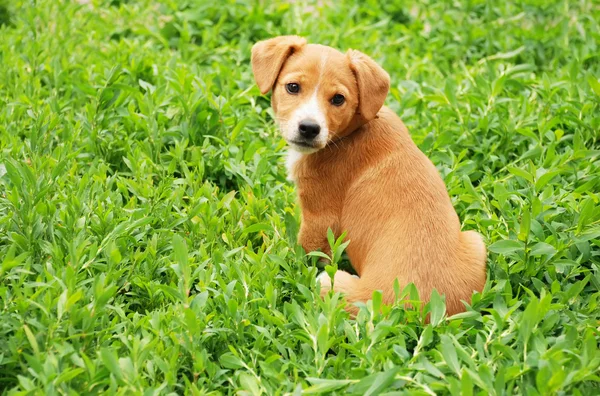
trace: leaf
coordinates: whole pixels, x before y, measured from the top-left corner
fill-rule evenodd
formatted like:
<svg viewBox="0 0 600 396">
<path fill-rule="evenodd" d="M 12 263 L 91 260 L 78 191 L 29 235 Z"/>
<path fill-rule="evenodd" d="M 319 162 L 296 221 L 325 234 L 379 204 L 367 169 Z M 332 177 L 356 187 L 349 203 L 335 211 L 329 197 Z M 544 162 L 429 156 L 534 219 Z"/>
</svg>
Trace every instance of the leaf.
<svg viewBox="0 0 600 396">
<path fill-rule="evenodd" d="M 372 294 L 372 300 L 373 314 L 377 314 L 380 312 L 383 298 L 382 293 L 380 290 L 374 290 Z"/>
<path fill-rule="evenodd" d="M 306 379 L 313 385 L 303 390 L 303 394 L 321 393 L 335 391 L 333 390 L 338 390 L 358 381 L 356 380 L 344 380 L 328 379 L 312 378 L 310 377 Z"/>
<path fill-rule="evenodd" d="M 238 135 L 242 130 L 248 123 L 249 119 L 248 118 L 244 118 L 238 122 L 231 132 L 230 137 L 230 141 L 235 141 L 238 136 Z"/>
<path fill-rule="evenodd" d="M 534 327 L 538 322 L 537 316 L 538 314 L 538 310 L 539 300 L 534 297 L 532 297 L 524 312 L 520 321 L 520 325 L 518 329 L 520 337 L 524 344 L 527 344 L 532 332 Z"/>
<path fill-rule="evenodd" d="M 446 309 L 445 303 L 443 299 L 434 287 L 431 293 L 429 304 L 430 310 L 430 323 L 436 328 L 441 322 L 444 316 Z"/>
<path fill-rule="evenodd" d="M 461 379 L 461 396 L 472 396 L 473 394 L 473 382 L 471 377 L 469 374 L 468 370 L 464 369 L 463 367 L 462 374 L 460 377 Z"/>
<path fill-rule="evenodd" d="M 317 341 L 318 349 L 321 354 L 325 354 L 327 352 L 328 348 L 329 331 L 328 327 L 327 322 L 324 322 L 319 328 L 319 329 L 317 333 Z"/>
<path fill-rule="evenodd" d="M 389 387 L 395 380 L 396 375 L 400 369 L 401 368 L 397 367 L 367 376 L 362 379 L 348 390 L 354 394 L 358 394 L 367 396 L 374 395 L 378 395 L 389 388 Z"/>
<path fill-rule="evenodd" d="M 600 237 L 600 227 L 595 227 L 591 230 L 589 230 L 574 238 L 574 242 L 578 243 L 582 242 L 586 242 L 590 240 L 599 239 Z"/>
<path fill-rule="evenodd" d="M 556 253 L 556 249 L 551 245 L 547 243 L 541 242 L 539 242 L 532 246 L 530 253 L 532 256 L 551 255 L 555 254 Z"/>
<path fill-rule="evenodd" d="M 67 301 L 67 295 L 68 291 L 66 288 L 61 294 L 59 297 L 57 304 L 57 320 L 61 320 Z"/>
<path fill-rule="evenodd" d="M 180 292 L 183 297 L 189 295 L 189 290 L 191 279 L 191 271 L 188 260 L 188 251 L 186 242 L 184 238 L 177 234 L 173 234 L 173 240 L 172 240 L 175 259 L 178 264 L 172 266 L 177 274 L 181 277 L 183 282 L 179 284 L 180 288 Z"/>
<path fill-rule="evenodd" d="M 457 107 L 456 88 L 456 82 L 455 80 L 451 78 L 447 78 L 446 81 L 444 92 L 447 98 L 449 103 L 453 106 Z"/>
<path fill-rule="evenodd" d="M 456 350 L 450 337 L 445 334 L 440 335 L 441 343 L 441 352 L 445 362 L 452 371 L 459 377 L 461 368 L 458 359 Z"/>
<path fill-rule="evenodd" d="M 331 261 L 330 257 L 326 254 L 320 251 L 313 251 L 308 253 L 307 252 L 307 256 L 312 257 L 316 257 L 326 259 L 327 261 Z"/>
<path fill-rule="evenodd" d="M 327 231 L 327 240 L 330 247 L 333 248 L 335 245 L 335 237 L 333 232 L 331 228 L 328 228 Z"/>
<path fill-rule="evenodd" d="M 222 198 L 220 202 L 220 206 L 229 209 L 231 204 L 237 192 L 235 190 L 228 193 Z"/>
<path fill-rule="evenodd" d="M 535 183 L 535 187 L 537 191 L 541 191 L 552 179 L 561 173 L 560 171 L 549 171 L 538 178 L 537 182 Z"/>
<path fill-rule="evenodd" d="M 425 358 L 424 357 L 421 361 L 426 371 L 431 375 L 437 378 L 444 378 L 445 376 L 442 372 L 427 359 Z"/>
<path fill-rule="evenodd" d="M 109 252 L 109 256 L 112 262 L 113 263 L 117 264 L 121 262 L 122 258 L 122 256 L 118 247 L 113 243 L 111 243 L 108 248 Z"/>
<path fill-rule="evenodd" d="M 99 102 L 99 108 L 103 110 L 110 108 L 119 98 L 121 95 L 121 90 L 117 88 L 113 87 L 107 87 L 101 91 Z"/>
<path fill-rule="evenodd" d="M 188 263 L 188 256 L 187 245 L 184 239 L 178 234 L 173 234 L 173 248 L 175 255 L 176 261 L 184 268 Z"/>
<path fill-rule="evenodd" d="M 34 393 L 34 390 L 37 388 L 31 379 L 21 375 L 16 376 L 18 377 L 19 383 L 26 391 L 31 391 L 29 392 Z"/>
<path fill-rule="evenodd" d="M 507 168 L 510 173 L 517 176 L 521 177 L 526 180 L 532 183 L 534 182 L 533 176 L 529 173 L 523 169 L 512 166 L 508 166 Z"/>
<path fill-rule="evenodd" d="M 82 368 L 75 368 L 71 369 L 67 369 L 60 374 L 56 379 L 56 383 L 58 384 L 67 383 L 79 375 L 85 372 L 86 371 Z"/>
<path fill-rule="evenodd" d="M 524 245 L 521 242 L 513 240 L 503 240 L 496 242 L 489 246 L 488 250 L 492 252 L 505 255 L 516 251 L 520 251 L 524 249 Z"/>
<path fill-rule="evenodd" d="M 151 94 L 153 94 L 155 92 L 156 88 L 155 86 L 141 79 L 139 79 L 138 82 L 141 88 L 150 93 Z"/>
<path fill-rule="evenodd" d="M 285 218 L 285 224 L 286 234 L 288 238 L 290 241 L 291 245 L 297 245 L 298 223 L 295 217 L 291 214 L 287 212 L 286 211 Z"/>
<path fill-rule="evenodd" d="M 334 245 L 332 248 L 332 262 L 335 263 L 339 263 L 341 259 L 343 253 L 350 243 L 350 240 L 344 241 L 346 237 L 346 233 L 343 233 L 343 234 L 339 236 Z"/>
<path fill-rule="evenodd" d="M 581 232 L 582 229 L 588 224 L 589 224 L 592 218 L 596 206 L 594 201 L 591 197 L 586 199 L 582 205 L 582 208 L 579 215 L 578 223 L 577 228 L 577 232 Z"/>
<path fill-rule="evenodd" d="M 425 327 L 425 328 L 421 334 L 417 346 L 418 349 L 421 349 L 426 346 L 430 344 L 433 339 L 433 326 L 430 324 Z"/>
<path fill-rule="evenodd" d="M 23 329 L 30 344 L 33 350 L 36 355 L 40 352 L 38 343 L 36 338 L 31 331 L 29 327 L 25 324 L 24 323 L 23 328 Z"/>
<path fill-rule="evenodd" d="M 306 319 L 302 310 L 298 304 L 294 301 L 291 302 L 293 303 L 287 303 L 285 306 L 286 310 L 290 312 L 291 314 L 291 318 L 294 319 L 294 323 L 298 324 L 299 326 L 304 327 L 306 326 Z"/>
<path fill-rule="evenodd" d="M 238 309 L 238 304 L 236 300 L 232 298 L 227 303 L 229 314 L 233 317 L 235 317 L 237 313 Z"/>
<path fill-rule="evenodd" d="M 231 369 L 239 369 L 245 366 L 241 359 L 230 352 L 227 352 L 225 353 L 219 357 L 219 362 L 224 368 Z"/>
<path fill-rule="evenodd" d="M 587 81 L 590 86 L 595 94 L 599 96 L 600 96 L 600 80 L 594 76 L 590 72 L 587 76 Z"/>
<path fill-rule="evenodd" d="M 203 291 L 195 296 L 192 301 L 190 305 L 197 313 L 199 311 L 197 310 L 202 310 L 205 306 L 207 302 L 209 294 L 208 291 Z"/>
<path fill-rule="evenodd" d="M 529 207 L 525 207 L 523 210 L 518 237 L 519 241 L 527 242 L 529 235 L 531 223 L 531 216 L 530 212 Z"/>
<path fill-rule="evenodd" d="M 104 365 L 118 380 L 122 380 L 123 378 L 122 372 L 120 367 L 116 353 L 112 349 L 106 348 L 100 348 L 100 357 Z"/>
<path fill-rule="evenodd" d="M 498 96 L 503 90 L 507 76 L 505 75 L 500 76 L 500 77 L 493 81 L 492 85 L 492 89 L 491 96 L 494 97 Z"/>
<path fill-rule="evenodd" d="M 401 292 L 400 285 L 398 279 L 399 278 L 394 278 L 393 287 L 395 299 L 396 302 L 401 296 Z"/>
<path fill-rule="evenodd" d="M 25 259 L 28 255 L 27 252 L 15 257 L 17 246 L 16 244 L 12 244 L 6 253 L 3 259 L 2 263 L 0 267 L 0 276 L 7 272 L 13 268 L 19 266 Z"/>
<path fill-rule="evenodd" d="M 479 62 L 485 61 L 501 59 L 509 59 L 517 56 L 521 53 L 526 50 L 526 46 L 520 46 L 514 50 L 506 52 L 500 52 L 493 55 L 491 55 L 483 59 Z"/>
<path fill-rule="evenodd" d="M 259 383 L 256 377 L 244 372 L 239 372 L 239 378 L 241 389 L 249 391 L 253 395 L 259 395 L 263 392 L 261 392 Z"/>
<path fill-rule="evenodd" d="M 257 223 L 252 225 L 245 228 L 243 232 L 244 236 L 245 235 L 262 231 L 273 232 L 273 227 L 267 224 L 261 223 Z"/>
<path fill-rule="evenodd" d="M 567 300 L 570 300 L 579 297 L 584 288 L 587 284 L 589 281 L 591 277 L 591 275 L 587 275 L 583 280 L 577 282 L 570 287 L 566 293 L 565 297 L 566 295 Z"/>
</svg>

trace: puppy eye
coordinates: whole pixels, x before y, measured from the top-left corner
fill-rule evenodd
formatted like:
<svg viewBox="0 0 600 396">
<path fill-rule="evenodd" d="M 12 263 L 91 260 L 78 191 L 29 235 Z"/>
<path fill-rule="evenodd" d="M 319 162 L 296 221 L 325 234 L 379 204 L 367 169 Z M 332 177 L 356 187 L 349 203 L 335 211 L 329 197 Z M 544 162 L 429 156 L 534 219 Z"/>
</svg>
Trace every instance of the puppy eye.
<svg viewBox="0 0 600 396">
<path fill-rule="evenodd" d="M 287 85 L 286 83 L 286 88 L 287 92 L 291 94 L 295 94 L 299 92 L 300 91 L 300 87 L 299 84 L 295 83 L 288 83 Z"/>
<path fill-rule="evenodd" d="M 344 96 L 340 94 L 335 94 L 331 100 L 331 103 L 336 106 L 340 106 L 345 102 L 345 98 Z"/>
</svg>

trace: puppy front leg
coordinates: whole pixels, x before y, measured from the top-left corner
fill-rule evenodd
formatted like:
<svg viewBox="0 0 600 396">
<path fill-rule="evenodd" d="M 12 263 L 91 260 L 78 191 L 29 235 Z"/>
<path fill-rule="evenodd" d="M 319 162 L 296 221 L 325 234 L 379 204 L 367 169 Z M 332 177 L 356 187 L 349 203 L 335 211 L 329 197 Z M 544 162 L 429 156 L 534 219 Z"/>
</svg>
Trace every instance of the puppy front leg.
<svg viewBox="0 0 600 396">
<path fill-rule="evenodd" d="M 321 215 L 319 216 L 303 216 L 298 237 L 299 242 L 307 253 L 314 251 L 319 250 L 329 255 L 331 251 L 327 238 L 327 234 L 328 228 L 331 228 L 335 235 L 336 230 L 335 226 L 336 220 L 334 216 Z"/>
</svg>

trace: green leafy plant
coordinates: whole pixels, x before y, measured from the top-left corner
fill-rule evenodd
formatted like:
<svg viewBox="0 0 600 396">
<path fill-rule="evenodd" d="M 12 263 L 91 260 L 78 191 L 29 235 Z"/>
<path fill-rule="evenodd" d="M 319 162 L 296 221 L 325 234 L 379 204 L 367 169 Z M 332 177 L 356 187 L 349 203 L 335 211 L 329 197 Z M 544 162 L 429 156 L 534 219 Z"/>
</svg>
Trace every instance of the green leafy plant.
<svg viewBox="0 0 600 396">
<path fill-rule="evenodd" d="M 99 0 L 85 1 L 0 1 L 0 391 L 7 394 L 315 394 L 555 394 L 594 395 L 599 391 L 600 249 L 600 65 L 598 53 L 600 10 L 596 1 L 530 0 L 523 2 L 460 1 L 320 2 Z M 317 258 L 306 255 L 296 242 L 300 219 L 294 187 L 285 181 L 284 144 L 275 127 L 268 97 L 261 96 L 253 81 L 249 60 L 253 42 L 280 34 L 301 34 L 311 42 L 366 51 L 389 72 L 392 82 L 387 104 L 402 117 L 416 143 L 433 161 L 443 178 L 465 228 L 482 233 L 489 248 L 488 282 L 461 314 L 446 316 L 443 296 L 435 295 L 423 306 L 413 285 L 395 285 L 397 299 L 412 303 L 386 306 L 377 292 L 352 321 L 342 308 L 341 297 L 333 293 L 321 299 L 316 292 Z M 346 240 L 330 233 L 329 273 L 348 268 L 343 256 Z"/>
</svg>

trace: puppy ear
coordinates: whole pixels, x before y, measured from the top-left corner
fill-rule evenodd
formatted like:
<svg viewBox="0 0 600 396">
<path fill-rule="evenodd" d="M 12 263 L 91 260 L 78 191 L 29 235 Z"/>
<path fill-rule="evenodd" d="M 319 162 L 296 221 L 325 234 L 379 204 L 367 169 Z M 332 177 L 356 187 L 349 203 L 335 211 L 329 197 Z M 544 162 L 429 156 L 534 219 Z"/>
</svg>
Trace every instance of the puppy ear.
<svg viewBox="0 0 600 396">
<path fill-rule="evenodd" d="M 382 107 L 389 90 L 390 84 L 390 78 L 387 72 L 368 56 L 356 50 L 348 50 L 346 54 L 351 68 L 355 75 L 357 81 L 359 93 L 359 103 L 358 108 L 360 113 L 364 119 L 369 120 L 373 119 Z"/>
<path fill-rule="evenodd" d="M 255 80 L 262 94 L 269 92 L 273 86 L 285 61 L 296 51 L 303 47 L 306 43 L 306 39 L 298 36 L 281 36 L 256 43 L 252 48 L 251 62 Z"/>
</svg>

